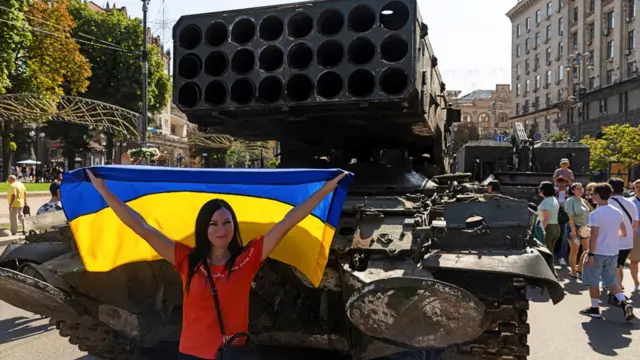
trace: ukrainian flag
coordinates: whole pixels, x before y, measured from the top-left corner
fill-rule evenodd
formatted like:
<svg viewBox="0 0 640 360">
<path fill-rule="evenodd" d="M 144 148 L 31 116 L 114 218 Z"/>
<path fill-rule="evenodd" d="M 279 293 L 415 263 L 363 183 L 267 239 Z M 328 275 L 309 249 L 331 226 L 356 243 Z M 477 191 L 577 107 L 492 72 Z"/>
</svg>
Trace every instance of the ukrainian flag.
<svg viewBox="0 0 640 360">
<path fill-rule="evenodd" d="M 191 169 L 148 166 L 97 166 L 89 169 L 98 177 L 105 179 L 108 187 L 114 194 L 143 216 L 148 223 L 172 239 L 194 247 L 195 241 L 194 231 L 197 214 L 204 203 L 215 198 L 221 198 L 229 202 L 238 217 L 241 235 L 245 243 L 265 233 L 294 207 L 301 203 L 330 180 L 339 175 L 343 170 L 289 169 Z M 105 272 L 127 263 L 160 259 L 159 255 L 143 240 L 119 220 L 90 182 L 84 168 L 65 173 L 61 185 L 61 201 L 86 269 L 95 272 Z M 319 286 L 328 258 L 328 254 L 348 188 L 354 175 L 348 174 L 340 183 L 336 190 L 322 201 L 311 214 L 290 231 L 271 255 L 275 259 L 295 267 L 308 277 L 315 286 Z"/>
</svg>

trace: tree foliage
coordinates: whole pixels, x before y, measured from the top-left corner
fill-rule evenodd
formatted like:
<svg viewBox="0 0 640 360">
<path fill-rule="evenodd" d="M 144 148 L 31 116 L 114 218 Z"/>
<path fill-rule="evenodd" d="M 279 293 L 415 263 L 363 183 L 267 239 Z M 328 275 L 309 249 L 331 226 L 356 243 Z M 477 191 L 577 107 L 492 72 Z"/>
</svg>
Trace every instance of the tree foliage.
<svg viewBox="0 0 640 360">
<path fill-rule="evenodd" d="M 581 141 L 590 147 L 590 166 L 592 170 L 607 170 L 610 162 L 622 162 L 629 168 L 636 166 L 640 163 L 640 127 L 634 127 L 627 124 L 617 124 L 602 128 L 602 136 L 595 138 L 587 136 Z"/>
<path fill-rule="evenodd" d="M 0 24 L 0 93 L 21 93 L 30 92 L 46 95 L 78 94 L 84 92 L 88 85 L 87 79 L 91 74 L 89 62 L 80 52 L 78 44 L 72 37 L 72 30 L 76 25 L 68 11 L 68 0 L 45 1 L 41 0 L 0 0 Z M 2 138 L 3 156 L 3 174 L 7 175 L 11 163 L 10 153 L 5 152 L 10 146 L 16 130 L 25 119 L 0 118 L 0 134 Z M 49 119 L 39 119 L 44 122 Z"/>
<path fill-rule="evenodd" d="M 467 143 L 470 141 L 479 140 L 479 130 L 476 124 L 472 122 L 461 122 L 456 125 L 453 131 L 453 153 L 455 153 Z"/>
<path fill-rule="evenodd" d="M 557 141 L 559 142 L 572 141 L 572 138 L 567 130 L 563 130 L 549 136 L 547 139 L 549 141 Z"/>
<path fill-rule="evenodd" d="M 142 66 L 140 62 L 142 45 L 143 27 L 140 19 L 131 19 L 124 13 L 116 9 L 101 12 L 91 11 L 86 4 L 79 0 L 70 0 L 69 11 L 78 24 L 74 31 L 74 36 L 80 39 L 91 37 L 101 41 L 91 40 L 91 44 L 81 43 L 81 52 L 90 62 L 92 66 L 92 74 L 89 87 L 84 96 L 93 99 L 119 106 L 135 112 L 141 113 L 142 85 Z M 164 110 L 169 101 L 171 93 L 170 77 L 165 72 L 165 65 L 159 46 L 151 43 L 148 47 L 149 52 L 148 63 L 149 84 L 148 89 L 149 98 L 148 103 L 149 113 L 156 113 Z"/>
</svg>

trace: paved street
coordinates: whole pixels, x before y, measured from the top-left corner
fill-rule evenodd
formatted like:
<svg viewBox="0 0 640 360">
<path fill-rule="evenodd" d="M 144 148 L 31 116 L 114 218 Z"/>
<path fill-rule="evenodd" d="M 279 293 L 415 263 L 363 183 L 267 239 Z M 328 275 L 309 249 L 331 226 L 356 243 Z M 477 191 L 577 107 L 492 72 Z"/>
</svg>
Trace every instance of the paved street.
<svg viewBox="0 0 640 360">
<path fill-rule="evenodd" d="M 39 196 L 37 197 L 28 197 L 27 201 L 30 207 L 31 211 L 31 215 L 35 215 L 38 209 L 45 203 L 49 201 L 50 196 Z M 7 225 L 7 229 L 10 222 L 9 219 L 9 210 L 6 199 L 0 199 L 0 201 L 3 201 L 0 206 L 0 225 Z"/>
<path fill-rule="evenodd" d="M 532 299 L 529 320 L 531 327 L 531 334 L 528 338 L 532 353 L 528 360 L 571 359 L 590 360 L 607 359 L 615 355 L 618 360 L 634 360 L 640 358 L 640 319 L 630 324 L 623 321 L 621 311 L 617 308 L 609 309 L 603 306 L 603 314 L 607 319 L 590 319 L 580 315 L 576 312 L 589 304 L 587 296 L 579 283 L 562 280 L 567 294 L 564 300 L 555 307 L 549 302 L 540 302 L 539 292 L 532 289 L 529 293 Z M 68 343 L 66 339 L 59 337 L 56 330 L 48 325 L 48 320 L 37 317 L 4 303 L 0 303 L 0 360 L 21 359 L 93 360 L 94 358 L 84 354 Z M 625 286 L 631 288 L 632 284 L 627 271 Z M 634 293 L 633 300 L 640 305 L 640 295 Z M 566 279 L 566 271 L 560 268 L 559 273 Z M 635 312 L 640 316 L 640 309 Z"/>
</svg>

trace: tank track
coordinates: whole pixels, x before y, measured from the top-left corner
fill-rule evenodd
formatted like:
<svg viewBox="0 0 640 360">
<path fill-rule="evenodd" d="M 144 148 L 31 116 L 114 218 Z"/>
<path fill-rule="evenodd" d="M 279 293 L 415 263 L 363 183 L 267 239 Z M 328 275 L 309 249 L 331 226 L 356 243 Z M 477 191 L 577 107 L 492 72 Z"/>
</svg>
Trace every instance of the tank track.
<svg viewBox="0 0 640 360">
<path fill-rule="evenodd" d="M 131 343 L 129 339 L 118 333 L 106 325 L 98 322 L 88 316 L 84 316 L 73 322 L 51 318 L 50 324 L 56 327 L 59 332 L 60 336 L 68 338 L 69 343 L 78 347 L 79 350 L 86 352 L 90 355 L 105 360 L 145 360 L 148 358 L 139 347 Z"/>
<path fill-rule="evenodd" d="M 468 274 L 466 281 L 452 282 L 474 293 L 485 305 L 489 318 L 487 330 L 477 338 L 470 342 L 459 346 L 455 349 L 449 350 L 440 355 L 440 359 L 445 360 L 489 359 L 494 360 L 526 360 L 530 354 L 530 349 L 528 345 L 528 335 L 530 331 L 528 320 L 529 301 L 527 297 L 528 286 L 525 280 L 521 278 L 504 278 L 499 282 L 497 278 L 493 278 L 494 286 L 499 287 L 499 292 L 483 289 L 483 285 L 488 285 L 486 273 L 485 275 L 477 276 L 477 279 L 470 279 Z"/>
</svg>

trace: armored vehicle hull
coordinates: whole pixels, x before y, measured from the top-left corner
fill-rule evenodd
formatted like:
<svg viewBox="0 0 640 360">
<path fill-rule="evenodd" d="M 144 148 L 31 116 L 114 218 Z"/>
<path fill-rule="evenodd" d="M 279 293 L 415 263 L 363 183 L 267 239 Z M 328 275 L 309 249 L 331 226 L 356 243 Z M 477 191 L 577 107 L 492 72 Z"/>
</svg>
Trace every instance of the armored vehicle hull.
<svg viewBox="0 0 640 360">
<path fill-rule="evenodd" d="M 355 183 L 345 204 L 322 283 L 318 288 L 311 287 L 305 277 L 289 266 L 269 259 L 255 278 L 250 301 L 250 329 L 265 358 L 283 359 L 308 358 L 383 359 L 469 359 L 484 356 L 488 359 L 526 359 L 529 352 L 527 341 L 528 285 L 548 289 L 554 303 L 563 299 L 563 292 L 553 273 L 548 252 L 530 239 L 527 229 L 530 214 L 526 202 L 499 198 L 488 202 L 474 195 L 457 194 L 446 187 L 424 188 L 425 179 L 415 173 L 378 165 L 359 165 L 355 171 L 365 173 L 374 167 L 399 188 Z M 32 236 L 30 242 L 10 246 L 0 257 L 0 300 L 47 317 L 71 343 L 92 355 L 105 359 L 173 359 L 176 355 L 181 325 L 182 288 L 179 276 L 165 260 L 128 264 L 106 273 L 87 272 L 78 253 L 65 237 L 52 243 L 50 235 L 45 243 Z"/>
</svg>

